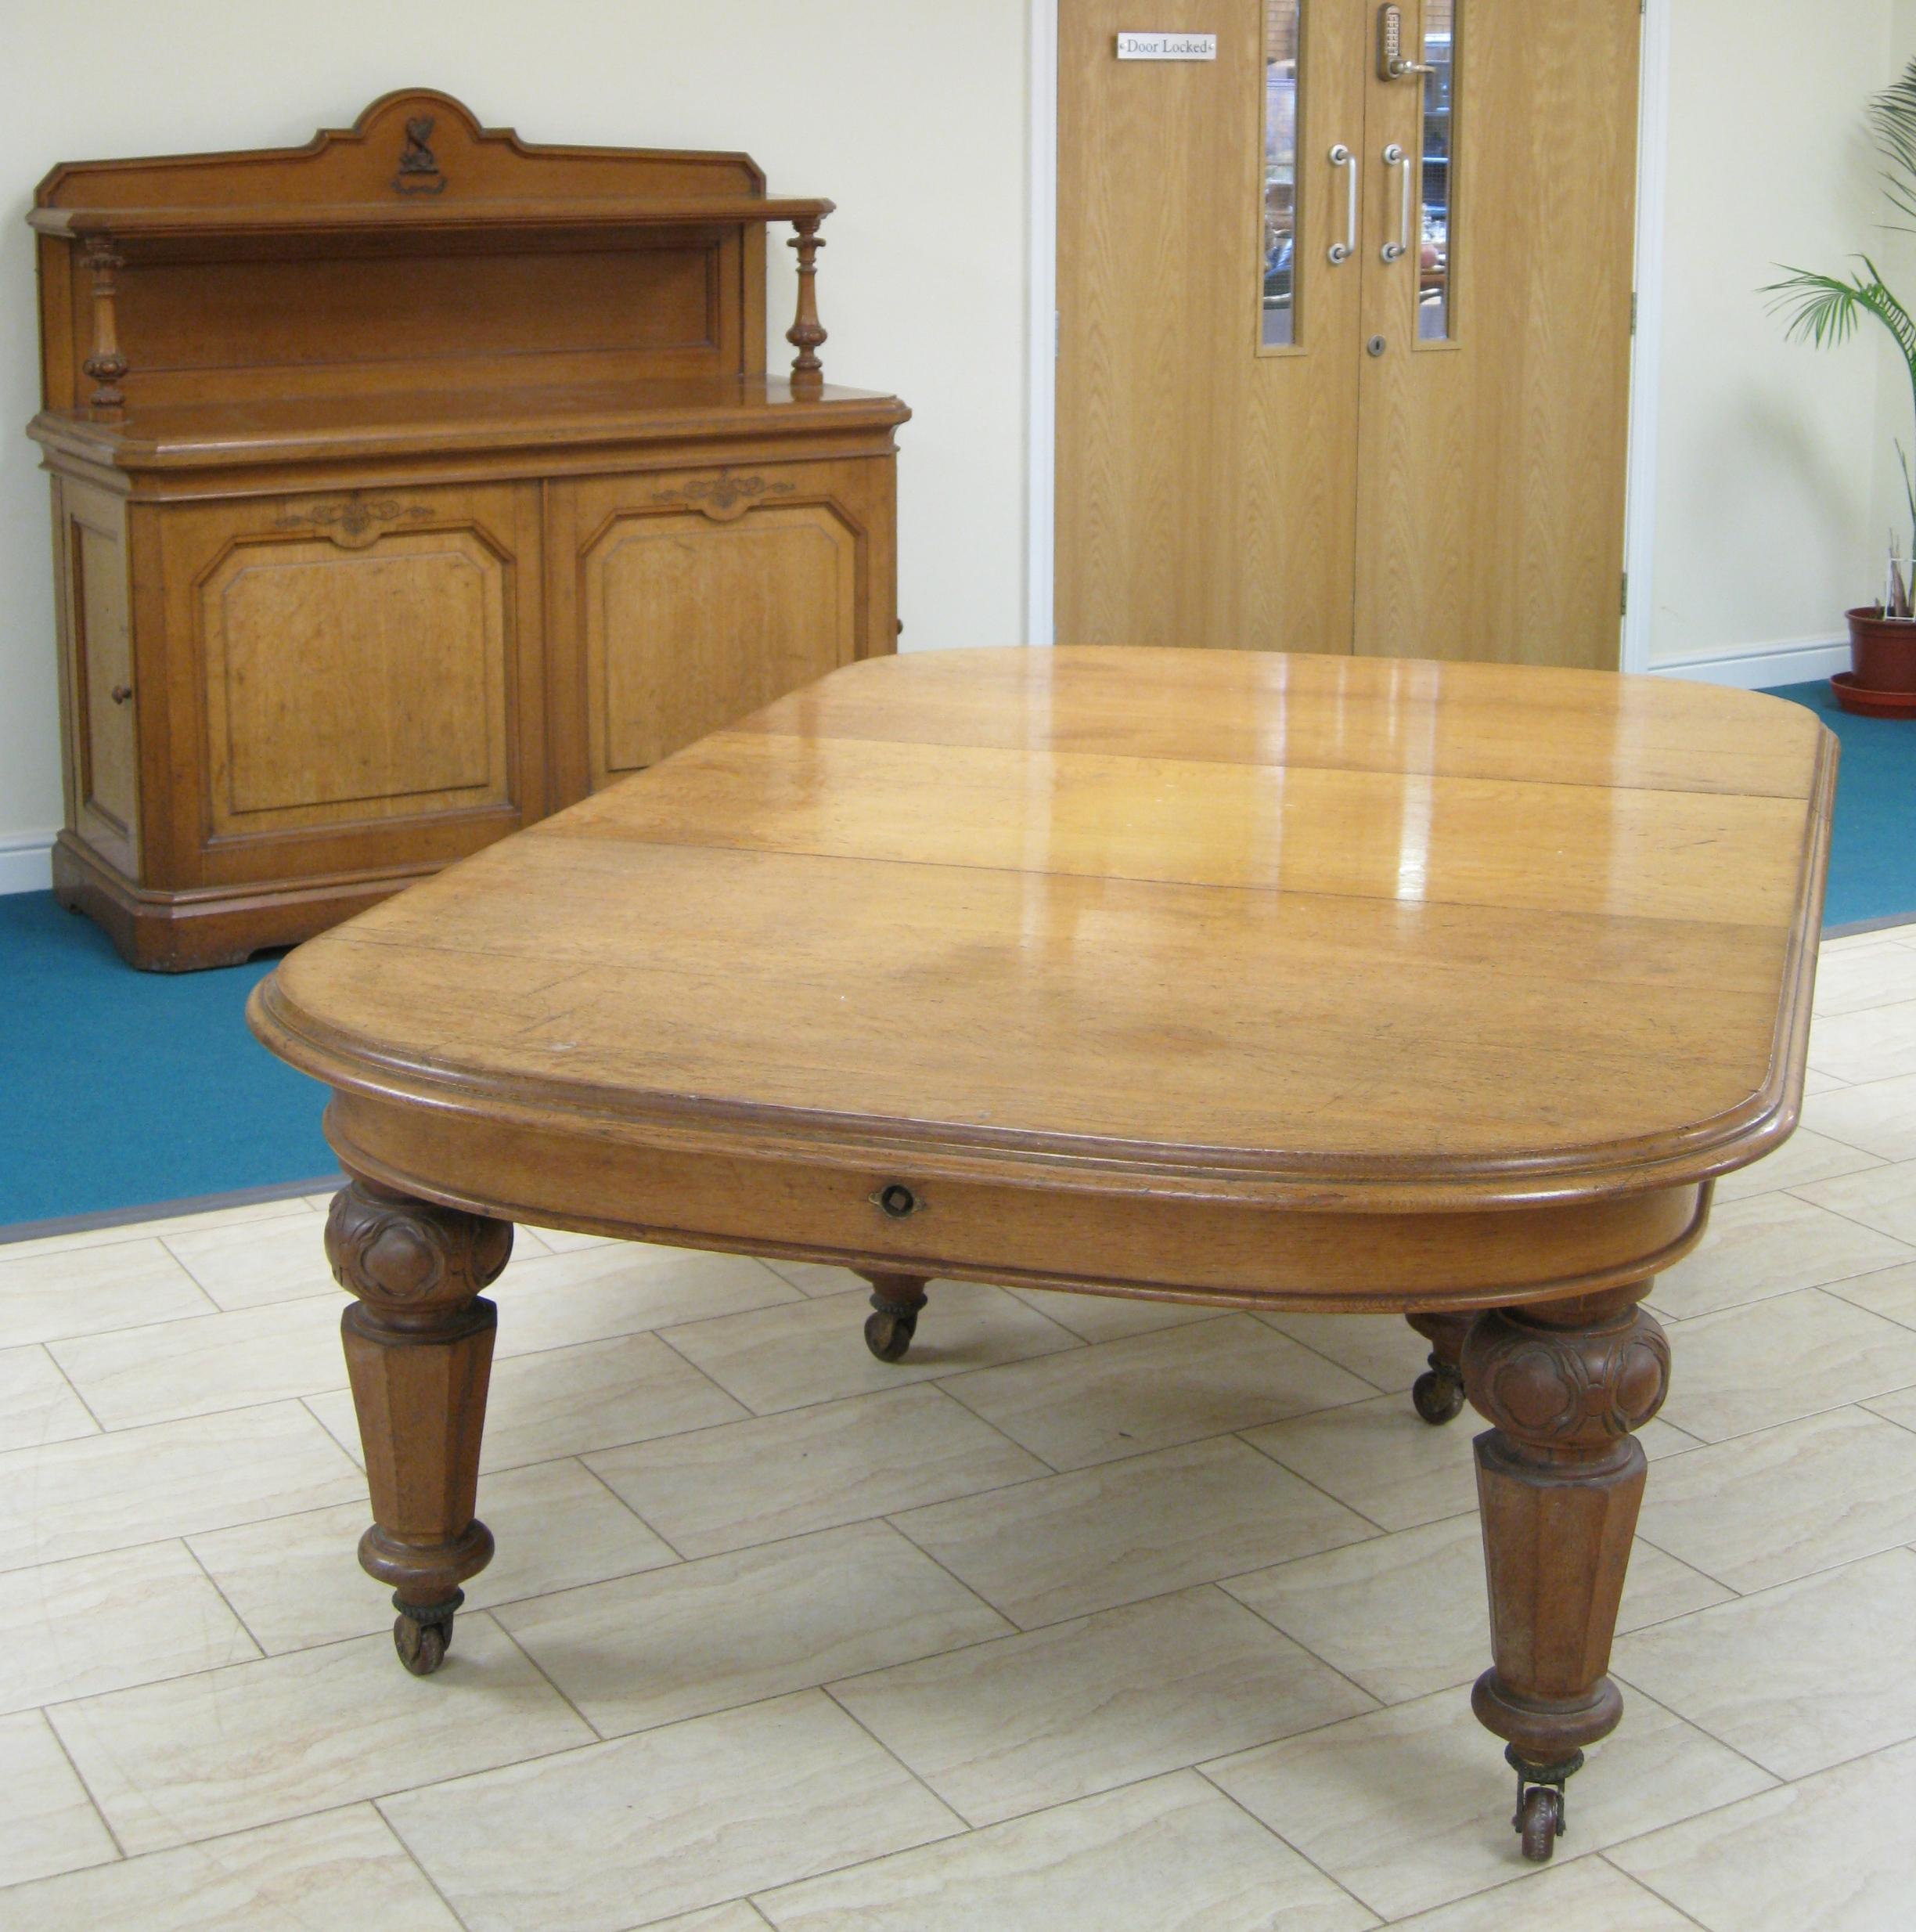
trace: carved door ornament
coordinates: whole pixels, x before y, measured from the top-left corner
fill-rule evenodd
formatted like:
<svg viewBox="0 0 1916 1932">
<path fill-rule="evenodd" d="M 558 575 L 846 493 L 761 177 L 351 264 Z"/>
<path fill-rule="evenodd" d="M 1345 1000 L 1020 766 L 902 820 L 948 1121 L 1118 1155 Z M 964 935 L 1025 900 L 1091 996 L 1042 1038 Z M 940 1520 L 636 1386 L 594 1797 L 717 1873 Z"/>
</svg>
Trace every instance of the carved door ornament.
<svg viewBox="0 0 1916 1932">
<path fill-rule="evenodd" d="M 770 481 L 761 475 L 739 476 L 726 468 L 715 478 L 697 480 L 679 488 L 655 492 L 654 501 L 697 508 L 712 521 L 732 521 L 765 498 L 791 494 L 794 486 L 788 481 Z"/>
<path fill-rule="evenodd" d="M 355 496 L 315 503 L 302 509 L 287 511 L 276 520 L 272 528 L 286 531 L 305 531 L 326 534 L 340 547 L 351 549 L 366 548 L 385 532 L 384 526 L 428 518 L 432 513 L 427 506 L 406 503 L 394 497 Z"/>
<path fill-rule="evenodd" d="M 405 140 L 392 186 L 400 193 L 438 194 L 445 191 L 447 183 L 429 144 L 435 127 L 434 117 L 423 115 L 409 118 L 405 123 Z"/>
</svg>

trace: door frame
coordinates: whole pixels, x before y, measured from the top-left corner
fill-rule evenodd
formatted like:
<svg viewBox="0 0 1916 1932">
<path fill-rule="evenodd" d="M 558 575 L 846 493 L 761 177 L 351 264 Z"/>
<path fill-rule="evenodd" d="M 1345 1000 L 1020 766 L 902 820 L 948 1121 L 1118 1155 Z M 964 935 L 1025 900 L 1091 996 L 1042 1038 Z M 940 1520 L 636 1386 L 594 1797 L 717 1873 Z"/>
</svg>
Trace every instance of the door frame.
<svg viewBox="0 0 1916 1932">
<path fill-rule="evenodd" d="M 1644 0 L 1640 63 L 1635 276 L 1637 311 L 1632 351 L 1624 535 L 1628 607 L 1620 618 L 1619 669 L 1640 673 L 1650 670 L 1660 347 L 1662 325 L 1672 0 Z M 1027 643 L 1048 646 L 1054 641 L 1057 312 L 1057 297 L 1059 9 L 1064 0 L 1028 0 L 1028 83 L 1029 90 L 1027 431 L 1025 582 Z"/>
</svg>

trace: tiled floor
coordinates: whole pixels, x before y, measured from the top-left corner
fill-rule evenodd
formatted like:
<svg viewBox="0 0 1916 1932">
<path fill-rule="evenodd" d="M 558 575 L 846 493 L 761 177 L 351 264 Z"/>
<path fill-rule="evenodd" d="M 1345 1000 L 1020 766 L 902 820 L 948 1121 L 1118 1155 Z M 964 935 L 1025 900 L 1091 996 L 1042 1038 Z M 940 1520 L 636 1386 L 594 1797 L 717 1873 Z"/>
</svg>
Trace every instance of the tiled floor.
<svg viewBox="0 0 1916 1932">
<path fill-rule="evenodd" d="M 910 1361 L 888 1368 L 863 1347 L 863 1296 L 841 1273 L 524 1233 L 506 1279 L 481 1508 L 499 1537 L 439 1677 L 416 1682 L 392 1657 L 384 1597 L 353 1562 L 366 1510 L 315 1202 L 293 1202 L 0 1248 L 0 1916 L 9 1932 L 231 1927 L 232 1932 L 1349 1932 L 1388 1923 L 1432 1932 L 1880 1932 L 1916 1918 L 1916 926 L 1826 947 L 1805 1130 L 1778 1156 L 1725 1184 L 1708 1245 L 1657 1285 L 1676 1359 L 1615 1656 L 1628 1714 L 1576 1782 L 1558 1864 L 1532 1872 L 1505 1828 L 1511 1781 L 1464 1693 L 1489 1652 L 1466 1422 L 1428 1430 L 1405 1397 L 1423 1346 L 1394 1318 L 1251 1317 L 938 1284 Z"/>
</svg>

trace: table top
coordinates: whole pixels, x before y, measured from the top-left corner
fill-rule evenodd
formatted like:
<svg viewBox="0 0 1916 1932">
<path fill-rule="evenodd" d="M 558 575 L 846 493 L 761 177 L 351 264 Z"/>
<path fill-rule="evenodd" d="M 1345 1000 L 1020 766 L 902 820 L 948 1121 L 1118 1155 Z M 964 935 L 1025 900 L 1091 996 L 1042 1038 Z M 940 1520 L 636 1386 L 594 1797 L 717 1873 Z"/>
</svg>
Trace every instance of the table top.
<svg viewBox="0 0 1916 1932">
<path fill-rule="evenodd" d="M 1788 1134 L 1799 1106 L 1835 769 L 1835 741 L 1808 710 L 1749 692 L 1604 673 L 1315 656 L 1078 647 L 924 652 L 855 664 L 301 947 L 255 995 L 253 1024 L 274 1050 L 337 1087 L 636 1141 L 1032 1181 L 1095 1175 L 1129 1190 L 1269 1188 L 1303 1203 L 1375 1208 L 1574 1198 L 1695 1180 L 1753 1160 Z"/>
</svg>

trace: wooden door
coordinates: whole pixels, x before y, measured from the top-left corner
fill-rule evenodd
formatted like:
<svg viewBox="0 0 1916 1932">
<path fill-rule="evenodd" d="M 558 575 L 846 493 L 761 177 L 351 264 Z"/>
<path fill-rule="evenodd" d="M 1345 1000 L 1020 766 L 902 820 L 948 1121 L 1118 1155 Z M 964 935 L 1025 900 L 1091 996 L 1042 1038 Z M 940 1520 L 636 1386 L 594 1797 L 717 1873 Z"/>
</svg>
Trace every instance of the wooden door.
<svg viewBox="0 0 1916 1932">
<path fill-rule="evenodd" d="M 1438 74 L 1389 82 L 1371 66 L 1367 108 L 1371 234 L 1392 236 L 1402 217 L 1402 174 L 1382 165 L 1387 146 L 1424 157 L 1412 194 L 1411 251 L 1386 265 L 1380 245 L 1367 251 L 1362 334 L 1385 352 L 1362 357 L 1355 650 L 1363 654 L 1615 668 L 1620 640 L 1635 201 L 1640 0 L 1423 0 L 1421 47 Z M 1406 41 L 1418 9 L 1405 8 Z"/>
<path fill-rule="evenodd" d="M 1270 35 L 1260 0 L 1061 0 L 1060 88 L 1056 633 L 1058 641 L 1348 651 L 1351 636 L 1360 271 L 1354 259 L 1333 266 L 1328 250 L 1345 234 L 1348 170 L 1331 165 L 1330 149 L 1361 141 L 1364 85 L 1360 11 L 1351 4 L 1274 7 Z M 1288 287 L 1266 264 L 1266 110 L 1283 118 L 1288 63 L 1296 116 L 1293 162 L 1280 155 L 1296 214 Z M 1138 27 L 1217 36 L 1215 61 L 1118 61 L 1117 34 Z"/>
<path fill-rule="evenodd" d="M 1061 0 L 1057 636 L 1061 642 L 1171 643 L 1614 666 L 1619 640 L 1640 18 L 1636 0 L 1406 0 L 1401 9 L 1403 77 L 1385 78 L 1372 0 L 1173 0 L 1151 9 L 1152 29 L 1216 36 L 1214 60 L 1120 60 L 1117 36 L 1141 24 L 1118 0 Z M 1291 237 L 1288 340 L 1272 342 L 1273 233 Z M 1360 188 L 1355 227 L 1345 226 L 1352 173 Z"/>
</svg>

